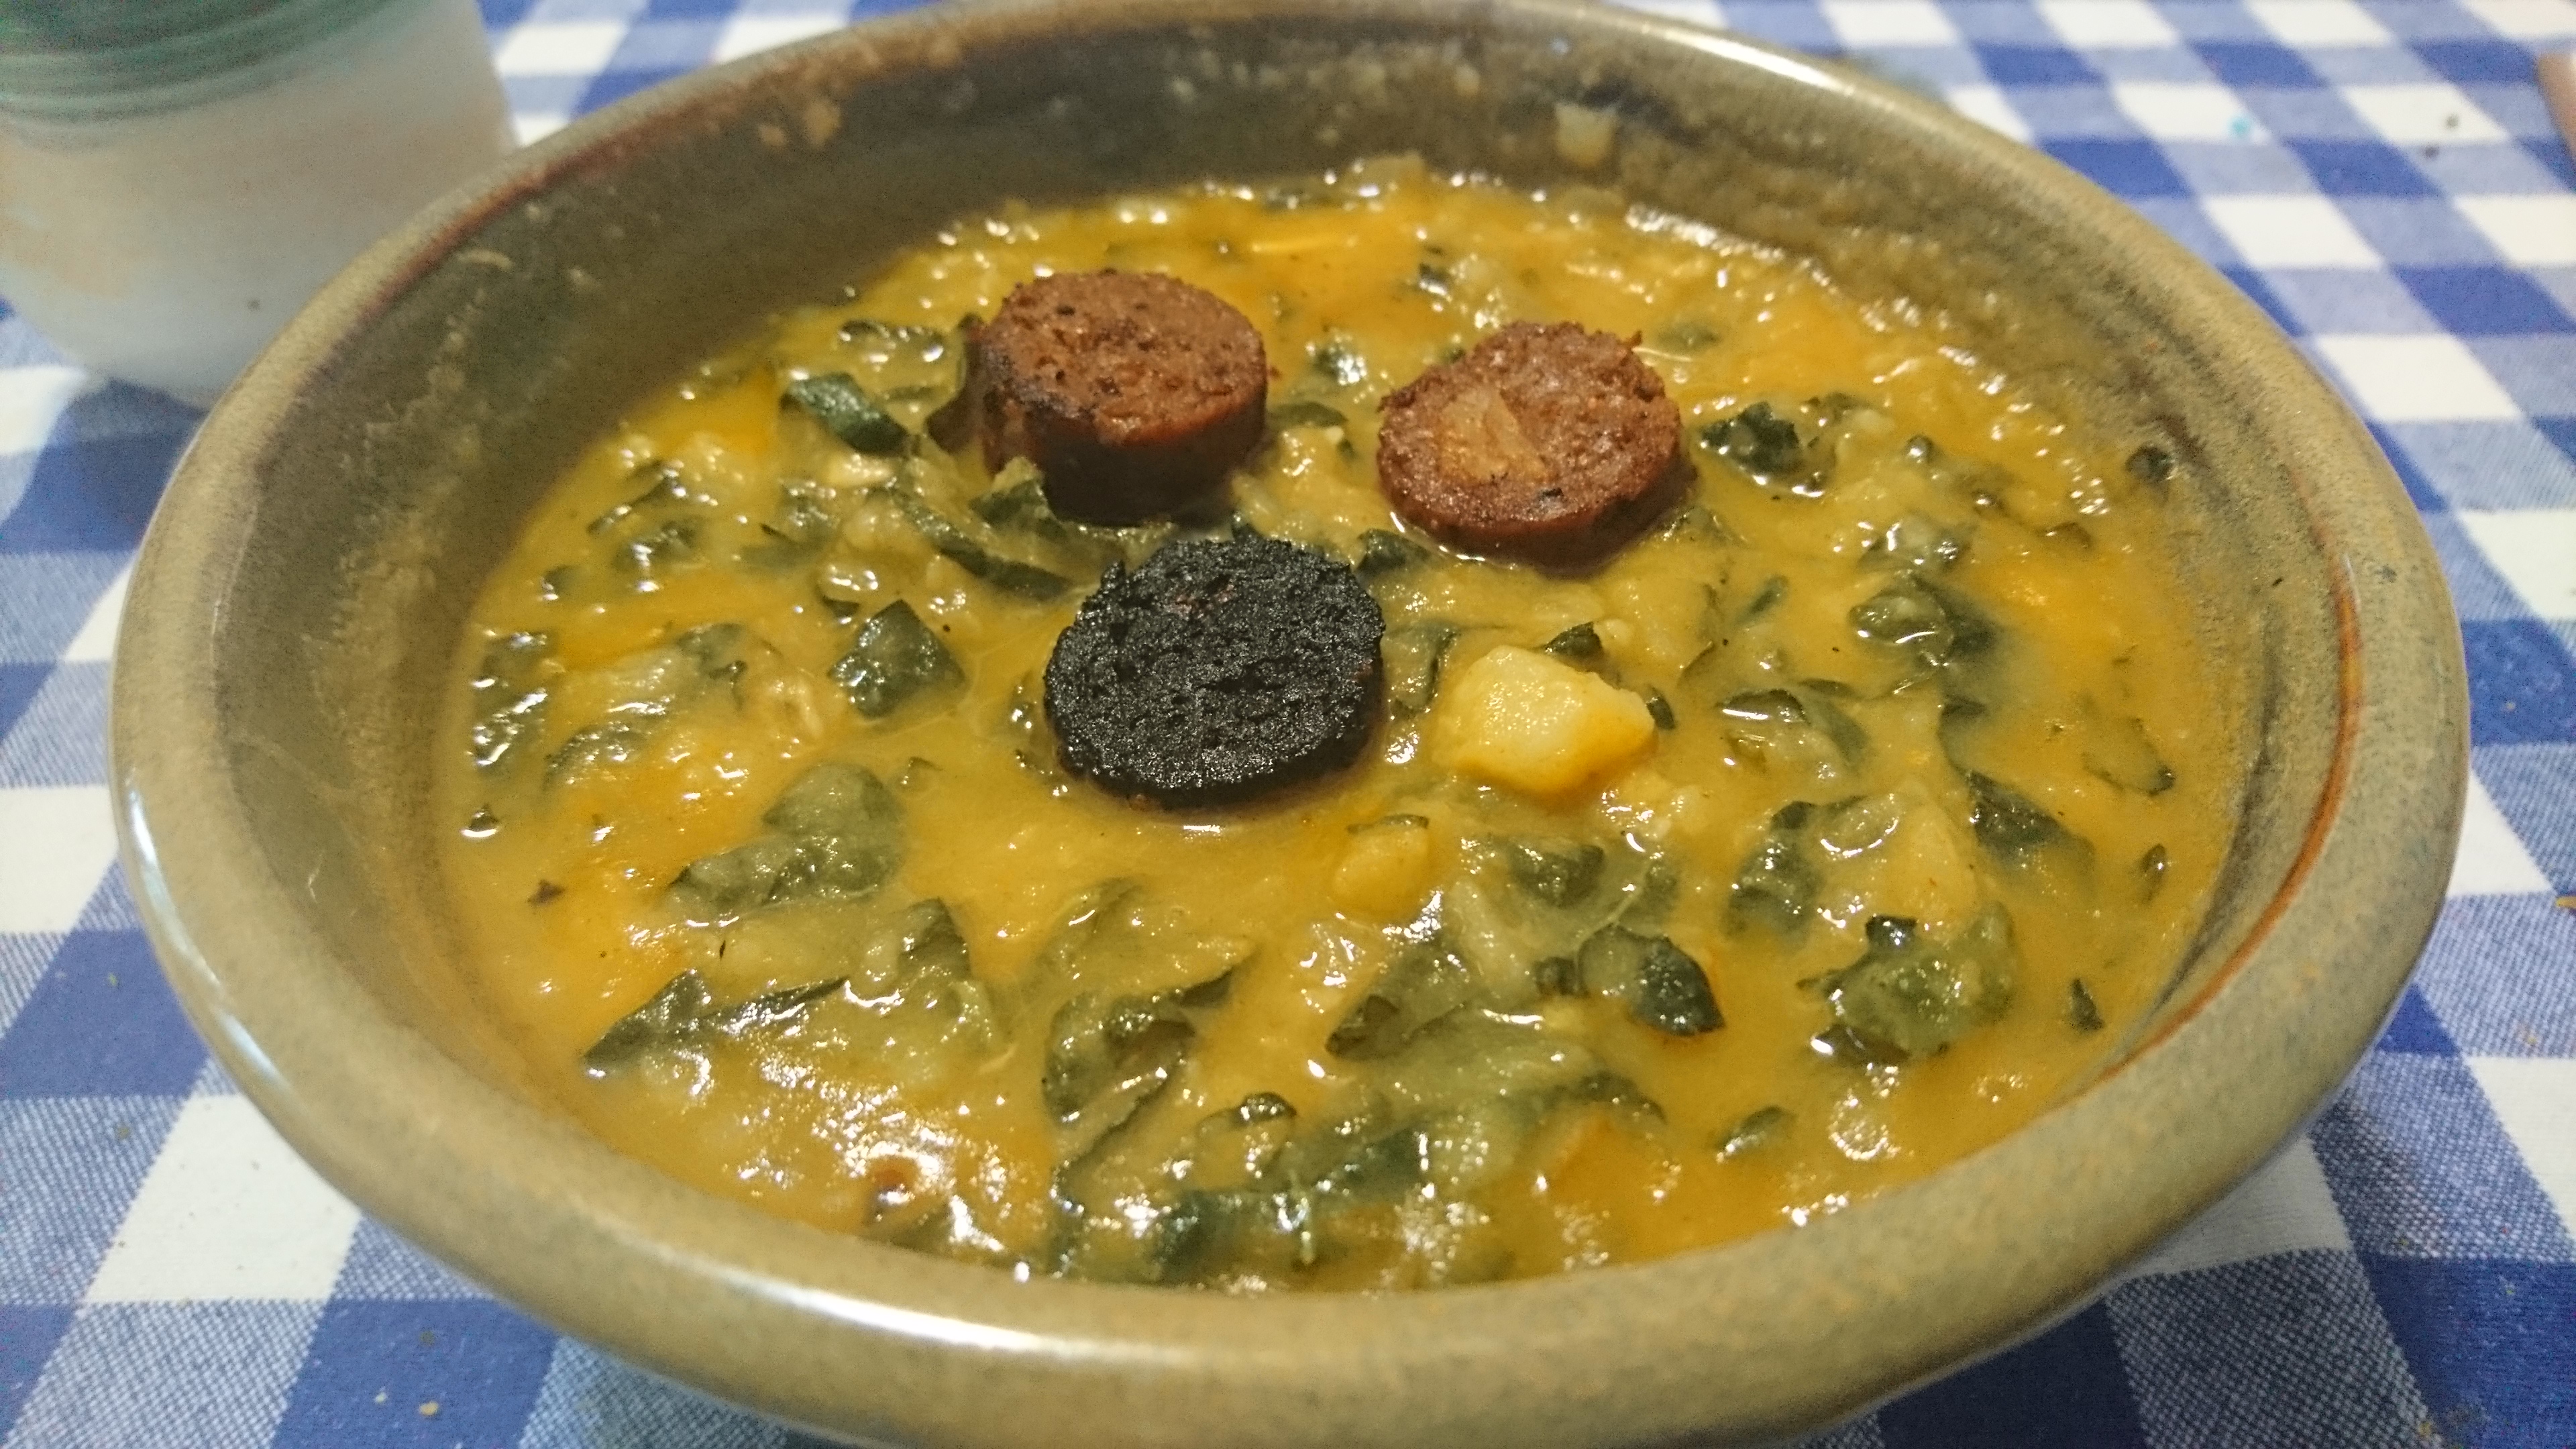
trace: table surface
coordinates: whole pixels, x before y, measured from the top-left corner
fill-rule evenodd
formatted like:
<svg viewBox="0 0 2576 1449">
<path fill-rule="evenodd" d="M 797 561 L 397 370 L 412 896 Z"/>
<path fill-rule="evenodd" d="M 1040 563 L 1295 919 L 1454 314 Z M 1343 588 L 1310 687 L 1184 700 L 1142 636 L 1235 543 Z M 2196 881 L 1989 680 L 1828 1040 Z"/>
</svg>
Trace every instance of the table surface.
<svg viewBox="0 0 2576 1449">
<path fill-rule="evenodd" d="M 2080 1315 L 2028 1345 L 1913 1394 L 1815 1441 L 1833 1445 L 2576 1445 L 2576 822 L 2576 174 L 2530 77 L 2534 49 L 2576 45 L 2576 0 L 1723 0 L 1656 0 L 1652 8 L 1863 61 L 2061 159 L 2127 199 L 2253 295 L 2347 392 L 2395 463 L 2442 558 L 2464 622 L 2476 775 L 2441 924 L 2391 1028 L 2305 1138 Z M 772 1446 L 802 1437 L 659 1383 L 546 1331 L 443 1271 L 310 1175 L 207 1058 L 155 968 L 114 864 L 102 737 L 111 645 L 131 551 L 195 412 L 67 366 L 22 321 L 0 319 L 0 1433 L 7 1449 L 80 1446 Z M 483 0 L 503 74 L 527 137 L 670 75 L 839 24 L 849 0 Z"/>
</svg>

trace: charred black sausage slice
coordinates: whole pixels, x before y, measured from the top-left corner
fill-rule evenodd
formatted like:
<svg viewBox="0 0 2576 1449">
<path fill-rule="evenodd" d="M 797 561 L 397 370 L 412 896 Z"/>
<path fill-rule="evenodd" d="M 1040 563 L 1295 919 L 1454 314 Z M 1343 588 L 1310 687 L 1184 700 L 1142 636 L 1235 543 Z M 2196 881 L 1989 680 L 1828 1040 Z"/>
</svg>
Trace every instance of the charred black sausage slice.
<svg viewBox="0 0 2576 1449">
<path fill-rule="evenodd" d="M 1620 339 L 1573 324 L 1515 323 L 1488 337 L 1455 361 L 1433 368 L 1384 400 L 1378 463 L 1380 487 L 1401 517 L 1460 550 L 1564 569 L 1589 568 L 1634 537 L 1678 499 L 1689 481 L 1678 411 L 1658 378 Z"/>
<path fill-rule="evenodd" d="M 1245 317 L 1217 296 L 1166 275 L 1105 271 L 1044 277 L 1016 287 L 989 321 L 972 330 L 964 402 L 990 468 L 1024 457 L 1041 469 L 1048 504 L 1062 518 L 1121 526 L 1177 512 L 1213 492 L 1262 439 L 1269 368 L 1260 337 Z"/>
<path fill-rule="evenodd" d="M 1354 572 L 1339 561 L 1277 539 L 1240 536 L 1176 542 L 1130 573 L 1114 563 L 1057 641 L 1045 673 L 1045 706 L 1067 768 L 1115 793 L 1177 808 L 1240 802 L 1341 767 L 1354 760 L 1380 708 L 1383 614 Z"/>
</svg>

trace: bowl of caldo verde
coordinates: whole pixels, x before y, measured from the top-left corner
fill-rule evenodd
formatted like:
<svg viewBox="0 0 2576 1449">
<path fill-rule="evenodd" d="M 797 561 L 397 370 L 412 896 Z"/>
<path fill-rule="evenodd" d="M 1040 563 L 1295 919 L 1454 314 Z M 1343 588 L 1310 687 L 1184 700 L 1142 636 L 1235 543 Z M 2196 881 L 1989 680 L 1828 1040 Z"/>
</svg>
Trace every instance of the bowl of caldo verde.
<svg viewBox="0 0 2576 1449">
<path fill-rule="evenodd" d="M 2456 629 L 2424 536 L 2368 435 L 2254 308 L 2147 224 L 2055 164 L 1872 81 L 1687 27 L 1587 8 L 1168 4 L 948 9 L 885 21 L 682 80 L 573 126 L 377 248 L 303 314 L 208 421 L 148 538 L 119 655 L 115 756 L 130 870 L 173 981 L 242 1086 L 331 1181 L 445 1260 L 541 1318 L 690 1385 L 834 1434 L 929 1442 L 1618 1442 L 1691 1431 L 1752 1440 L 1825 1424 L 2064 1314 L 2276 1150 L 2368 1046 L 2429 930 L 2458 826 L 2466 718 Z"/>
</svg>

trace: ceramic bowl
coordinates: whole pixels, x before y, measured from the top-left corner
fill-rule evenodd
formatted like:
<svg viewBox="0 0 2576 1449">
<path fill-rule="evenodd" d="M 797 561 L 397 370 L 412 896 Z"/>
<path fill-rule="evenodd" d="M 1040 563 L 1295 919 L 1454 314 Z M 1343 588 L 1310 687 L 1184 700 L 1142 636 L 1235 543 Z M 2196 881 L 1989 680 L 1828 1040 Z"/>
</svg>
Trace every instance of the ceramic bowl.
<svg viewBox="0 0 2576 1449">
<path fill-rule="evenodd" d="M 1530 0 L 1127 0 L 931 8 L 694 75 L 628 100 L 539 144 L 377 247 L 323 293 L 217 407 L 171 484 L 135 572 L 114 679 L 113 756 L 127 863 L 160 955 L 200 1030 L 276 1127 L 347 1195 L 503 1298 L 638 1365 L 795 1423 L 862 1440 L 969 1444 L 1612 1443 L 1687 1432 L 1751 1440 L 1825 1424 L 2031 1331 L 2073 1308 L 2268 1157 L 2348 1073 L 2389 1013 L 2440 903 L 2464 793 L 2466 704 L 2459 636 L 2426 536 L 2368 434 L 2257 309 L 2155 228 L 2059 165 L 1899 89 L 1779 51 L 1644 16 Z M 2176 595 L 2243 700 L 2246 776 L 2225 877 L 2188 957 L 2108 1068 L 2023 1130 L 1961 1162 L 1812 1225 L 1638 1266 L 1418 1294 L 1270 1297 L 1038 1282 L 813 1230 L 700 1194 L 615 1154 L 545 1107 L 477 1009 L 426 844 L 427 733 L 475 590 L 547 483 L 624 405 L 770 310 L 811 297 L 951 218 L 1014 196 L 1042 203 L 1200 178 L 1286 175 L 1396 150 L 1534 185 L 1583 181 L 1817 260 L 1845 283 L 1950 308 L 1984 353 L 2100 421 L 2158 439 L 2175 454 Z"/>
</svg>

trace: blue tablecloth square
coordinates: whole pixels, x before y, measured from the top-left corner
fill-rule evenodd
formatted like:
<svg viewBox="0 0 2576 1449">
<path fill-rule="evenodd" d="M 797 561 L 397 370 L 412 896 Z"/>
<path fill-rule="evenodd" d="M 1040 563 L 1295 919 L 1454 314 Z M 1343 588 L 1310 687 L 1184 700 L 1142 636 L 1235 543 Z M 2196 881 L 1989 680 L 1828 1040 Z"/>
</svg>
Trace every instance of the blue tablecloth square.
<svg viewBox="0 0 2576 1449">
<path fill-rule="evenodd" d="M 213 1445 L 267 1442 L 285 1402 L 318 1308 L 310 1303 L 214 1302 L 184 1304 L 138 1303 L 93 1304 L 78 1310 L 23 1408 L 10 1444 L 57 1444 L 119 1449 L 204 1449 Z"/>
<path fill-rule="evenodd" d="M 17 720 L 27 709 L 45 680 L 53 673 L 53 666 L 45 664 L 22 664 L 0 663 L 0 739 L 4 739 Z"/>
<path fill-rule="evenodd" d="M 2576 1423 L 2576 1365 L 2566 1355 L 2570 1332 L 2576 1332 L 2576 1267 L 2505 1260 L 2436 1261 L 2365 1254 L 2360 1257 L 2399 1340 L 2415 1365 L 2437 1442 L 2491 1449 L 2567 1449 L 2569 1424 Z"/>
<path fill-rule="evenodd" d="M 2025 86 L 2098 84 L 2103 76 L 2077 52 L 2058 46 L 2013 45 L 1977 45 L 1974 51 L 1988 78 L 2000 85 Z"/>
<path fill-rule="evenodd" d="M 2500 807 L 2540 868 L 2558 891 L 2576 893 L 2576 747 L 2561 745 L 2522 745 L 2477 749 L 2475 765 L 2479 777 L 2488 782 Z M 2576 952 L 2535 957 L 2537 968 L 2576 977 Z M 2576 646 L 2560 645 L 2576 658 Z"/>
<path fill-rule="evenodd" d="M 2143 1423 L 2157 1446 L 2245 1446 L 2255 1449 L 2422 1449 L 2423 1403 L 2358 1261 L 2349 1253 L 2307 1251 L 2129 1282 L 2109 1300 Z M 1979 1442 L 1972 1436 L 1951 1441 L 1964 1447 Z"/>
<path fill-rule="evenodd" d="M 2449 40 L 2418 43 L 2411 48 L 2425 63 L 2444 78 L 2462 85 L 2484 83 L 2506 86 L 2523 86 L 2531 79 L 2531 53 L 2526 47 L 2506 40 L 2487 38 L 2470 40 Z"/>
<path fill-rule="evenodd" d="M 2436 188 L 2402 150 L 2379 142 L 2294 140 L 2285 143 L 2298 155 L 2323 190 L 2338 195 L 2381 196 L 2423 196 L 2436 194 Z"/>
<path fill-rule="evenodd" d="M 205 1058 L 204 1048 L 188 1024 L 140 932 L 74 930 L 54 952 L 51 966 L 0 1038 L 0 1099 L 90 1095 L 183 1094 Z"/>
<path fill-rule="evenodd" d="M 2553 428 L 2547 420 L 2456 422 L 2405 422 L 2385 424 L 2380 432 L 2406 454 L 2423 479 L 2440 492 L 2453 509 L 2544 509 L 2576 506 L 2576 427 Z"/>
<path fill-rule="evenodd" d="M 88 785 L 103 783 L 107 777 L 106 750 L 107 722 L 106 685 L 109 666 L 103 662 L 83 661 L 62 663 L 48 673 L 14 725 L 0 723 L 0 787 Z"/>
<path fill-rule="evenodd" d="M 69 1306 L 80 1301 L 129 1204 L 151 1166 L 179 1110 L 177 1099 L 155 1096 L 0 1099 L 0 1304 Z"/>
<path fill-rule="evenodd" d="M 0 663 L 50 665 L 59 659 L 100 596 L 126 564 L 127 556 L 123 549 L 85 552 L 23 555 L 0 554 L 0 596 L 8 605 L 0 610 Z"/>
<path fill-rule="evenodd" d="M 2337 207 L 2382 259 L 2395 267 L 2495 267 L 2500 260 L 2491 241 L 2468 222 L 2447 196 L 2414 198 L 2388 197 L 2338 197 Z"/>
<path fill-rule="evenodd" d="M 2267 87 L 2308 88 L 2322 86 L 2323 80 L 2297 50 L 2275 43 L 2259 41 L 2228 41 L 2197 43 L 2193 48 L 2218 79 L 2231 86 L 2252 88 Z"/>
<path fill-rule="evenodd" d="M 281 1423 L 270 1441 L 278 1449 L 340 1449 L 359 1444 L 418 1449 L 513 1444 L 534 1406 L 553 1355 L 554 1335 L 490 1301 L 402 1302 L 334 1302 L 322 1311 Z"/>
<path fill-rule="evenodd" d="M 2459 1049 L 2419 989 L 2411 987 L 2401 996 L 2399 1006 L 2375 1047 L 2374 1051 L 2456 1058 Z"/>
<path fill-rule="evenodd" d="M 2477 620 L 2461 625 L 2471 669 L 2472 737 L 2474 744 L 2576 743 L 2576 664 L 2559 638 L 2535 620 Z"/>
<path fill-rule="evenodd" d="M 2154 142 L 2132 140 L 2060 140 L 2047 143 L 2043 148 L 2057 159 L 2079 171 L 2098 184 L 2123 194 L 2150 197 L 2189 196 L 2193 191 Z"/>
<path fill-rule="evenodd" d="M 2397 268 L 2396 275 L 2446 330 L 2465 337 L 2513 337 L 2576 332 L 2576 324 L 2551 296 L 2518 271 L 2500 265 Z M 2576 343 L 2553 343 L 2551 357 L 2530 359 L 2536 366 L 2551 369 L 2570 410 L 2576 410 Z M 2516 397 L 2538 411 L 2555 411 L 2547 403 Z M 2510 367 L 2499 375 L 2510 386 L 2522 369 Z"/>
<path fill-rule="evenodd" d="M 1927 1449 L 1969 1443 L 2000 1449 L 2050 1449 L 2081 1444 L 2089 1449 L 2151 1449 L 2133 1401 L 2119 1343 L 2107 1308 L 2097 1304 L 2035 1339 L 1887 1406 L 1876 1416 L 1885 1449 Z"/>
<path fill-rule="evenodd" d="M 2576 914 L 2558 906 L 2545 892 L 2465 898 L 2452 904 L 2436 928 L 2419 972 L 2417 988 L 2465 1053 L 2486 1056 L 2576 1056 L 2576 973 L 2564 965 L 2576 959 Z M 2495 751 L 2488 751 L 2480 767 L 2499 793 L 2511 794 L 2520 782 L 2494 768 Z"/>
<path fill-rule="evenodd" d="M 70 1323 L 74 1313 L 69 1307 L 23 1307 L 0 1304 L 0 1440 L 6 1439 L 42 1369 Z"/>
<path fill-rule="evenodd" d="M 0 553 L 122 550 L 134 547 L 186 438 L 184 434 L 148 434 L 93 440 L 77 448 L 53 448 L 40 453 L 22 496 L 0 525 Z"/>
<path fill-rule="evenodd" d="M 2576 1244 L 2512 1144 L 2464 1060 L 2373 1052 L 2310 1131 L 2321 1163 L 2356 1249 L 2393 1256 L 2442 1258 L 2509 1257 L 2552 1262 L 2576 1261 Z M 2439 1160 L 2425 1160 L 2410 1144 L 2440 1140 L 2447 1150 Z"/>
</svg>

